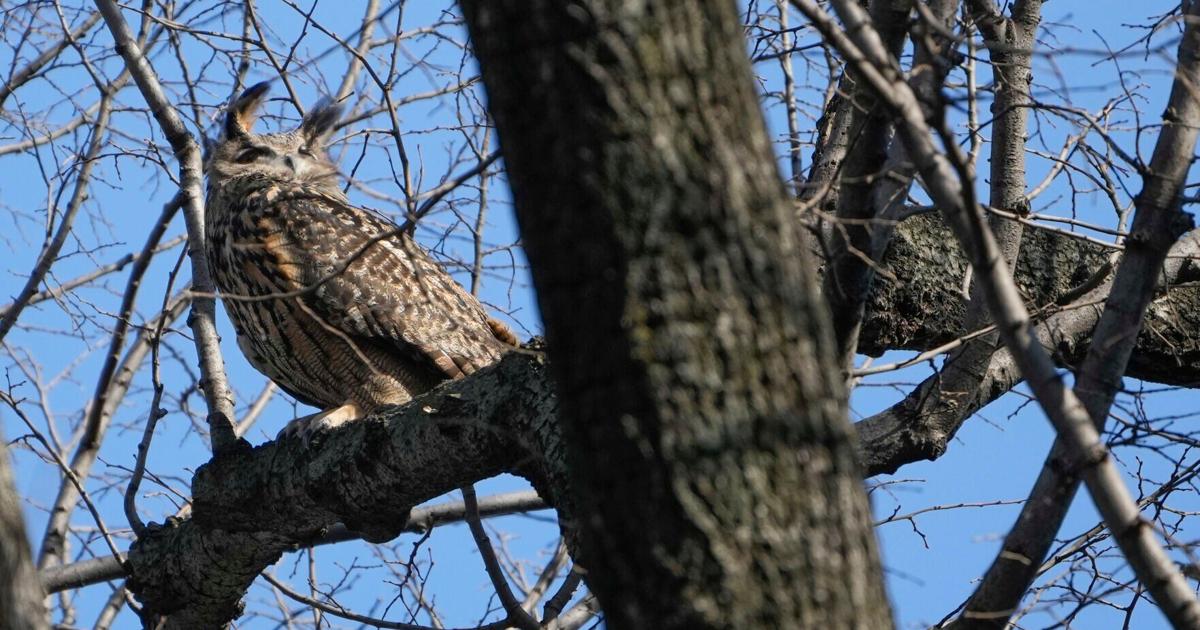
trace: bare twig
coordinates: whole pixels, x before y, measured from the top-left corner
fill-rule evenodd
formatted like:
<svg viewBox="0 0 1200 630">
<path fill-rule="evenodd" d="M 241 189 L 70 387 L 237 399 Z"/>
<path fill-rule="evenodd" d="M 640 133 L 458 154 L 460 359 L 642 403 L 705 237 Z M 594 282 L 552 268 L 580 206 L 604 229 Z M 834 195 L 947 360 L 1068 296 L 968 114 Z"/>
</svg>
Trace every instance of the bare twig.
<svg viewBox="0 0 1200 630">
<path fill-rule="evenodd" d="M 345 609 L 339 605 L 334 605 L 302 594 L 295 591 L 269 573 L 263 573 L 261 577 L 286 596 L 311 607 L 338 617 L 380 628 L 385 628 L 399 630 L 434 630 L 428 626 L 389 621 L 364 615 L 357 614 Z M 500 630 L 509 626 L 507 620 L 496 622 L 471 627 L 471 630 Z"/>
<path fill-rule="evenodd" d="M 472 486 L 463 486 L 462 491 L 466 508 L 465 517 L 484 563 L 488 575 L 507 614 L 506 623 L 516 626 L 524 630 L 539 630 L 540 626 L 537 622 L 521 605 L 512 592 L 503 570 L 500 566 L 481 521 L 475 492 Z"/>
<path fill-rule="evenodd" d="M 368 0 L 359 30 L 359 44 L 356 50 L 357 54 L 351 57 L 350 65 L 333 97 L 334 102 L 339 102 L 348 97 L 353 89 L 362 69 L 362 60 L 368 53 L 378 16 L 379 0 Z"/>
<path fill-rule="evenodd" d="M 40 579 L 47 592 L 52 593 L 124 577 L 126 573 L 123 564 L 125 555 L 121 554 L 76 562 L 71 564 L 46 568 L 40 571 Z M 487 496 L 480 500 L 478 508 L 481 519 L 545 509 L 547 505 L 533 490 Z M 408 533 L 423 533 L 438 525 L 459 522 L 465 519 L 466 506 L 464 501 L 451 501 L 412 510 L 404 531 Z M 311 545 L 333 544 L 360 539 L 359 535 L 348 530 L 344 527 L 335 527 Z"/>
<path fill-rule="evenodd" d="M 53 233 L 49 235 L 24 286 L 0 319 L 0 341 L 2 341 L 17 321 L 22 311 L 38 291 L 38 287 L 56 260 L 71 231 L 74 220 L 87 197 L 90 176 L 97 158 L 105 143 L 112 106 L 113 93 L 105 92 L 101 99 L 97 120 L 91 131 L 91 138 L 85 155 L 81 158 L 72 196 Z M 47 230 L 53 227 L 58 208 L 50 207 L 47 211 Z"/>
<path fill-rule="evenodd" d="M 83 485 L 83 480 L 74 473 L 67 464 L 52 447 L 42 434 L 33 424 L 21 409 L 18 401 L 6 392 L 0 390 L 0 401 L 9 407 L 25 424 L 37 441 L 41 443 L 47 454 L 56 464 L 65 477 L 74 485 L 81 499 L 92 516 L 100 534 L 114 556 L 120 557 L 121 553 L 103 520 L 98 509 Z"/>
<path fill-rule="evenodd" d="M 0 87 L 0 108 L 4 103 L 14 91 L 35 77 L 51 62 L 55 59 L 70 45 L 71 41 L 79 39 L 94 27 L 101 15 L 97 12 L 92 12 L 78 27 L 58 40 L 51 46 L 46 47 L 38 56 L 31 60 L 18 71 L 10 75 L 9 79 Z"/>
<path fill-rule="evenodd" d="M 107 275 L 121 271 L 131 263 L 139 258 L 140 253 L 130 253 L 110 263 L 96 267 L 96 269 L 53 287 L 35 293 L 27 302 L 27 307 L 47 300 L 58 299 L 77 288 L 84 286 Z M 171 249 L 183 242 L 187 236 L 180 236 L 171 239 L 154 248 L 153 253 L 157 254 Z M 12 305 L 11 303 L 0 306 L 0 317 L 4 314 Z"/>
<path fill-rule="evenodd" d="M 166 204 L 152 228 L 131 270 L 103 366 L 97 380 L 90 406 L 84 420 L 80 440 L 71 459 L 71 471 L 80 478 L 87 478 L 95 461 L 114 409 L 124 395 L 132 375 L 131 371 L 118 380 L 118 363 L 132 319 L 135 300 L 145 274 L 161 239 L 179 207 L 180 197 L 176 198 Z M 79 499 L 74 485 L 65 479 L 61 485 L 44 532 L 38 566 L 42 568 L 61 561 L 69 521 Z M 123 367 L 131 369 L 128 359 L 134 357 L 135 343 Z M 175 318 L 165 318 L 168 308 L 158 322 L 164 325 Z"/>
<path fill-rule="evenodd" d="M 536 605 L 545 594 L 549 587 L 557 577 L 559 572 L 568 560 L 568 555 L 565 541 L 560 540 L 550 561 L 546 564 L 535 583 L 528 589 L 522 602 L 522 608 L 531 613 Z"/>
<path fill-rule="evenodd" d="M 141 481 L 145 473 L 147 458 L 157 422 L 166 412 L 161 406 L 164 387 L 161 377 L 160 346 L 166 322 L 166 318 L 160 318 L 155 327 L 150 342 L 152 350 L 151 368 L 153 385 L 153 394 L 143 433 L 143 437 L 137 447 L 136 463 L 125 491 L 124 510 L 129 524 L 136 535 L 141 536 L 145 530 L 145 525 L 138 515 L 136 503 Z M 182 255 L 171 272 L 162 306 L 164 312 L 169 311 L 170 293 L 183 261 Z"/>
</svg>

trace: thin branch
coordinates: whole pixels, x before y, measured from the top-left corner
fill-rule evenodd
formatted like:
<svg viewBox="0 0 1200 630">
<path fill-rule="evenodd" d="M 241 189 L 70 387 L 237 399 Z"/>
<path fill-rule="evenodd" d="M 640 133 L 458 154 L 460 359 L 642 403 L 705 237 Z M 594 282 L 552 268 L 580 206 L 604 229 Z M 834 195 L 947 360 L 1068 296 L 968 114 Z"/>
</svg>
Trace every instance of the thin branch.
<svg viewBox="0 0 1200 630">
<path fill-rule="evenodd" d="M 269 573 L 263 573 L 261 577 L 289 598 L 326 613 L 345 619 L 369 625 L 374 627 L 401 630 L 435 630 L 428 626 L 391 621 L 358 614 L 345 609 L 339 605 L 333 605 L 295 591 Z M 507 619 L 502 621 L 465 628 L 460 630 L 499 630 L 509 627 Z"/>
<path fill-rule="evenodd" d="M 19 401 L 13 398 L 6 392 L 0 390 L 0 401 L 6 405 L 21 419 L 37 441 L 41 443 L 47 454 L 55 463 L 63 474 L 75 487 L 81 499 L 90 513 L 102 538 L 115 556 L 120 556 L 120 552 L 101 516 L 98 509 L 83 485 L 83 480 L 74 473 L 58 453 L 35 427 L 26 414 L 21 410 Z"/>
<path fill-rule="evenodd" d="M 499 563 L 481 521 L 475 492 L 473 486 L 467 485 L 462 488 L 466 512 L 466 520 L 484 563 L 487 573 L 508 616 L 504 623 L 513 625 L 524 630 L 539 630 L 540 625 L 521 605 L 512 592 L 504 572 Z"/>
<path fill-rule="evenodd" d="M 351 56 L 349 67 L 333 97 L 334 102 L 339 102 L 348 97 L 352 91 L 362 69 L 362 60 L 369 51 L 374 28 L 377 22 L 379 4 L 378 0 L 368 0 L 359 30 L 359 44 L 356 55 Z"/>
<path fill-rule="evenodd" d="M 75 289 L 88 284 L 110 274 L 121 271 L 139 257 L 139 253 L 132 252 L 112 262 L 98 267 L 91 271 L 51 288 L 40 291 L 31 296 L 26 305 L 30 306 L 51 299 L 57 300 Z M 178 236 L 159 245 L 152 251 L 156 254 L 170 250 L 186 240 L 186 236 Z M 0 306 L 0 317 L 14 304 L 10 303 Z"/>
<path fill-rule="evenodd" d="M 215 288 L 205 255 L 206 251 L 201 187 L 202 167 L 199 146 L 167 98 L 155 72 L 141 51 L 114 0 L 94 0 L 115 40 L 116 47 L 179 161 L 180 191 L 184 200 L 183 208 L 189 235 L 189 251 L 192 262 L 192 283 L 199 295 L 194 299 L 189 320 L 200 361 L 201 379 L 209 414 L 208 418 L 213 451 L 217 453 L 237 442 L 232 427 L 233 399 L 224 368 L 215 321 L 215 300 L 203 294 L 211 294 Z"/>
<path fill-rule="evenodd" d="M 48 594 L 124 577 L 128 574 L 123 566 L 124 554 L 91 559 L 60 566 L 48 567 L 40 571 L 39 577 Z M 546 509 L 547 505 L 533 490 L 527 490 L 488 496 L 479 501 L 479 514 L 482 519 Z M 451 501 L 412 510 L 403 533 L 422 534 L 437 526 L 459 522 L 466 518 L 466 505 L 464 501 Z M 311 542 L 312 547 L 361 539 L 360 535 L 350 531 L 343 526 L 335 526 L 319 539 Z"/>
<path fill-rule="evenodd" d="M 568 560 L 568 550 L 564 540 L 560 539 L 551 560 L 546 564 L 535 583 L 527 592 L 522 603 L 522 608 L 531 613 L 538 602 L 543 597 L 550 586 L 557 577 L 559 572 Z"/>
<path fill-rule="evenodd" d="M 79 161 L 80 165 L 71 198 L 52 236 L 45 244 L 23 288 L 0 319 L 0 342 L 4 339 L 34 295 L 38 292 L 38 288 L 54 263 L 72 228 L 74 220 L 88 195 L 91 174 L 99 154 L 104 147 L 112 106 L 113 92 L 105 92 L 101 99 L 96 123 L 91 130 L 91 139 L 85 154 Z M 53 225 L 53 218 L 59 209 L 51 207 L 47 209 L 47 226 Z"/>
<path fill-rule="evenodd" d="M 134 303 L 145 274 L 163 236 L 180 205 L 181 198 L 177 196 L 166 204 L 150 231 L 130 273 L 109 345 L 84 421 L 79 442 L 71 460 L 71 471 L 80 478 L 88 478 L 113 412 L 126 391 L 132 372 L 128 373 L 124 379 L 118 379 L 118 363 L 133 315 Z M 43 536 L 38 566 L 43 569 L 51 563 L 62 562 L 63 547 L 71 517 L 79 499 L 73 485 L 64 480 L 55 499 Z M 135 344 L 121 366 L 136 369 L 128 360 L 134 356 Z M 158 322 L 164 324 L 175 319 L 164 316 L 173 309 L 167 308 Z"/>
<path fill-rule="evenodd" d="M 0 108 L 8 98 L 17 89 L 39 74 L 44 67 L 59 56 L 72 42 L 84 36 L 100 20 L 100 13 L 93 12 L 75 29 L 69 33 L 64 33 L 63 37 L 47 48 L 40 54 L 19 70 L 11 75 L 6 83 L 0 86 Z"/>
<path fill-rule="evenodd" d="M 167 318 L 160 318 L 155 327 L 153 335 L 150 340 L 152 357 L 151 364 L 153 394 L 142 438 L 137 447 L 136 463 L 125 491 L 124 502 L 124 511 L 133 532 L 140 537 L 145 532 L 145 525 L 138 515 L 136 504 L 140 484 L 145 473 L 147 460 L 151 443 L 158 420 L 166 415 L 166 411 L 160 407 L 164 389 L 161 377 L 160 346 Z M 182 255 L 171 271 L 165 292 L 162 307 L 163 312 L 169 311 L 170 293 L 177 278 L 183 259 Z"/>
<path fill-rule="evenodd" d="M 1118 390 L 1157 283 L 1162 276 L 1168 249 L 1191 222 L 1181 210 L 1181 193 L 1197 138 L 1200 110 L 1195 89 L 1200 82 L 1200 29 L 1196 28 L 1200 7 L 1194 3 L 1187 7 L 1185 32 L 1180 42 L 1175 79 L 1164 116 L 1165 123 L 1143 176 L 1145 186 L 1135 201 L 1136 213 L 1122 260 L 1084 362 L 1078 372 L 1076 390 L 1087 413 L 1096 425 L 1102 427 Z M 1059 528 L 1082 475 L 1093 492 L 1088 468 L 1081 473 L 1077 468 L 1087 464 L 1061 435 L 1056 441 L 1024 508 L 1006 539 L 1000 556 L 995 560 L 964 609 L 963 618 L 1013 608 L 1034 578 L 1034 569 L 1048 551 L 1053 537 L 1039 530 Z M 1115 522 L 1101 509 L 1106 523 L 1137 573 L 1140 580 L 1176 627 L 1196 627 L 1200 620 L 1194 596 L 1168 557 L 1144 548 L 1151 536 L 1152 526 L 1140 519 L 1136 509 L 1125 511 L 1125 521 Z M 1023 558 L 1026 562 L 1008 561 L 1008 556 Z M 1150 570 L 1160 574 L 1146 578 Z"/>
</svg>

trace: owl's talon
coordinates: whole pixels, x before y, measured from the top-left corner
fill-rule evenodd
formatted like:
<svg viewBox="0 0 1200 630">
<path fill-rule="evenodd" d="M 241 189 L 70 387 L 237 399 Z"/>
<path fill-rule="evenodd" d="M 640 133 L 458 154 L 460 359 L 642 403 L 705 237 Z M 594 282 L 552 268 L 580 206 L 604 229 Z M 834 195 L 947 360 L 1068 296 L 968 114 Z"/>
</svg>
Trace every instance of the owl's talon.
<svg viewBox="0 0 1200 630">
<path fill-rule="evenodd" d="M 317 414 L 315 414 L 291 420 L 279 433 L 275 439 L 280 440 L 290 439 L 298 437 L 302 440 L 304 446 L 308 447 L 315 433 L 320 432 L 319 421 L 315 422 Z"/>
<path fill-rule="evenodd" d="M 277 435 L 278 440 L 300 437 L 306 449 L 315 437 L 363 416 L 362 410 L 353 403 L 348 403 L 342 406 L 292 420 Z"/>
</svg>

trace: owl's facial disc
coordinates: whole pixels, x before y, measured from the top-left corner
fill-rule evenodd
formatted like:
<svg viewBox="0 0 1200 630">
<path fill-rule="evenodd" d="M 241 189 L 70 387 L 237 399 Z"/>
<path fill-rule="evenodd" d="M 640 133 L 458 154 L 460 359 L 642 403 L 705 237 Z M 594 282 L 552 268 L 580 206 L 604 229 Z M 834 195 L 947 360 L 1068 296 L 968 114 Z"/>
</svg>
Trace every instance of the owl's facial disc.
<svg viewBox="0 0 1200 630">
<path fill-rule="evenodd" d="M 233 161 L 242 165 L 255 165 L 246 167 L 268 173 L 278 173 L 287 178 L 303 181 L 312 175 L 327 175 L 328 168 L 309 147 L 302 145 L 294 150 L 247 142 L 236 154 Z"/>
<path fill-rule="evenodd" d="M 252 129 L 258 111 L 265 100 L 267 84 L 261 83 L 249 88 L 229 105 L 222 133 L 205 165 L 210 185 L 218 189 L 236 181 L 268 179 L 284 184 L 318 185 L 338 191 L 339 177 L 337 168 L 325 150 L 341 115 L 341 107 L 328 98 L 321 100 L 306 114 L 298 128 L 288 132 L 268 134 L 255 134 Z"/>
<path fill-rule="evenodd" d="M 218 149 L 209 172 L 210 182 L 220 185 L 228 181 L 245 177 L 264 177 L 286 183 L 337 184 L 337 170 L 322 149 L 311 147 L 302 133 L 291 133 L 259 135 L 247 134 L 236 140 L 230 141 Z"/>
</svg>

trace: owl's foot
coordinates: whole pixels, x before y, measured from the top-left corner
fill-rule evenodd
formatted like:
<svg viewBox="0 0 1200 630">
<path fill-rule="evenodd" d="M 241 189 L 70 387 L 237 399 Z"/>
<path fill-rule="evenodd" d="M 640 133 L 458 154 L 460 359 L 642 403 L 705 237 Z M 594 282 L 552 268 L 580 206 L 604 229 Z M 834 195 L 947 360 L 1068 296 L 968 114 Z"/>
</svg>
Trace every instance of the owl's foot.
<svg viewBox="0 0 1200 630">
<path fill-rule="evenodd" d="M 355 403 L 347 403 L 341 406 L 292 420 L 281 430 L 276 439 L 283 439 L 300 437 L 306 448 L 318 434 L 331 430 L 344 424 L 361 418 L 367 415 Z"/>
</svg>

